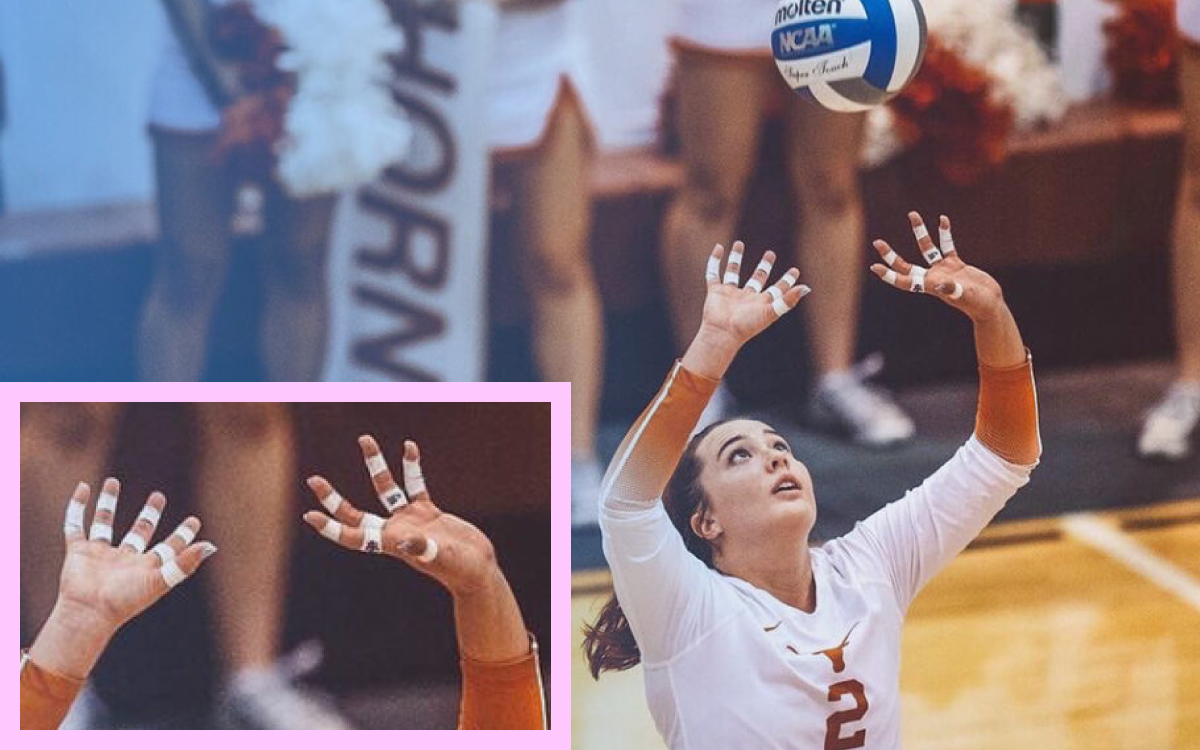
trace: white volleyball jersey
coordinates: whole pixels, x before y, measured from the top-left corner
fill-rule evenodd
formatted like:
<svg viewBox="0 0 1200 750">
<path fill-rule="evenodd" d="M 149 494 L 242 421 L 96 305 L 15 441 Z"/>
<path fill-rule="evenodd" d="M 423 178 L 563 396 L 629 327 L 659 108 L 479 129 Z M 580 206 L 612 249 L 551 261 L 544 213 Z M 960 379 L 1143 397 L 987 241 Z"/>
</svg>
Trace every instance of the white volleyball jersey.
<svg viewBox="0 0 1200 750">
<path fill-rule="evenodd" d="M 748 54 L 769 55 L 771 51 L 771 37 L 778 0 L 678 0 L 679 8 L 673 35 L 676 40 L 684 44 L 732 54 Z"/>
<path fill-rule="evenodd" d="M 1177 20 L 1180 33 L 1186 40 L 1195 44 L 1200 44 L 1200 0 L 1177 0 Z"/>
<path fill-rule="evenodd" d="M 641 651 L 647 701 L 659 732 L 673 750 L 858 748 L 897 748 L 901 745 L 899 673 L 903 617 L 917 592 L 982 530 L 1029 476 L 1032 467 L 1014 465 L 999 457 L 973 436 L 947 462 L 919 486 L 855 526 L 851 532 L 810 551 L 817 597 L 813 613 L 797 610 L 747 582 L 720 574 L 689 553 L 660 501 L 648 505 L 622 496 L 622 487 L 638 487 L 644 480 L 623 475 L 654 472 L 654 454 L 674 454 L 676 447 L 639 449 L 652 458 L 637 465 L 626 457 L 639 450 L 638 441 L 665 443 L 676 439 L 677 428 L 658 425 L 655 418 L 692 425 L 706 399 L 689 392 L 688 374 L 679 366 L 621 449 L 602 491 L 601 527 L 604 551 L 612 572 L 615 592 Z"/>
</svg>

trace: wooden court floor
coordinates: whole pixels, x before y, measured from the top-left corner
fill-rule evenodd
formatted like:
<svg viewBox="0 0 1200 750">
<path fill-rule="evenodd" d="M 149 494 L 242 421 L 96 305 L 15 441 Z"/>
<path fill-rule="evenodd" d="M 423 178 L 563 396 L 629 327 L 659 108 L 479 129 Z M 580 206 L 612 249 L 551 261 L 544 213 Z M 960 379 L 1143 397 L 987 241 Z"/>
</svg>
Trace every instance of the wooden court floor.
<svg viewBox="0 0 1200 750">
<path fill-rule="evenodd" d="M 928 585 L 910 609 L 904 634 L 902 680 L 905 750 L 1180 750 L 1200 748 L 1200 499 L 1101 514 L 1087 514 L 995 525 Z M 607 572 L 580 572 L 573 578 L 574 653 L 572 687 L 573 746 L 576 750 L 647 749 L 664 747 L 646 711 L 639 670 L 592 680 L 580 655 L 579 623 L 590 618 L 609 593 Z"/>
</svg>

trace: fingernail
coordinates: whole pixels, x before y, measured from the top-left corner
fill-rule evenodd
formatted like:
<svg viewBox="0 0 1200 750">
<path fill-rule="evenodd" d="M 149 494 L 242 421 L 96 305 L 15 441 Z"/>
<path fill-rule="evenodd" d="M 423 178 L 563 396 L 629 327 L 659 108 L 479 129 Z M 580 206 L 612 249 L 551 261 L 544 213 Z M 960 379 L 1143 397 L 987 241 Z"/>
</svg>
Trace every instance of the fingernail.
<svg viewBox="0 0 1200 750">
<path fill-rule="evenodd" d="M 403 554 L 412 554 L 414 543 L 410 540 L 405 540 L 397 543 L 397 550 Z"/>
<path fill-rule="evenodd" d="M 807 295 L 812 292 L 812 288 L 807 285 L 801 284 L 798 288 L 801 292 L 802 297 Z"/>
<path fill-rule="evenodd" d="M 209 542 L 204 542 L 202 545 L 202 559 L 207 559 L 217 552 L 218 548 L 213 544 Z"/>
</svg>

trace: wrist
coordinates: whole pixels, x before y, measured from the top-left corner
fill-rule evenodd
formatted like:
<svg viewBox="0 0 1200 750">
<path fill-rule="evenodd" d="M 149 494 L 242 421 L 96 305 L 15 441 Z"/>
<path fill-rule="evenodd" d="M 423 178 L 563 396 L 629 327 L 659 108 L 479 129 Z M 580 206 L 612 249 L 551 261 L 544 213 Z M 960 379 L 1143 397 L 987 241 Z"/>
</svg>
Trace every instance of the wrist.
<svg viewBox="0 0 1200 750">
<path fill-rule="evenodd" d="M 702 324 L 681 360 L 685 368 L 693 373 L 714 380 L 722 379 L 744 342 L 727 331 Z"/>
<path fill-rule="evenodd" d="M 116 630 L 105 618 L 90 610 L 59 601 L 29 650 L 30 659 L 40 667 L 60 676 L 82 681 L 86 679 Z"/>
</svg>

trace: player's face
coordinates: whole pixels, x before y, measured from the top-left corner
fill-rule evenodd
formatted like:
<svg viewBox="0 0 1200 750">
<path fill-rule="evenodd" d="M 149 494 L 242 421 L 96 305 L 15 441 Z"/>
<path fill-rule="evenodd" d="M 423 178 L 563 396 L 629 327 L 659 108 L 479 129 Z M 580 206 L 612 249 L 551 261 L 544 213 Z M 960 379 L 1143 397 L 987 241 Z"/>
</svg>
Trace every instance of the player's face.
<svg viewBox="0 0 1200 750">
<path fill-rule="evenodd" d="M 701 481 L 710 504 L 710 514 L 730 541 L 740 538 L 750 539 L 764 533 L 807 534 L 814 522 L 816 513 L 815 495 L 808 469 L 794 456 L 786 439 L 767 424 L 751 420 L 737 420 L 719 426 L 706 436 L 698 449 L 702 462 Z"/>
</svg>

